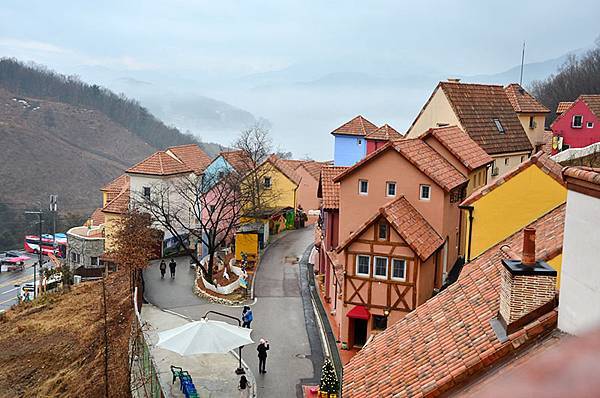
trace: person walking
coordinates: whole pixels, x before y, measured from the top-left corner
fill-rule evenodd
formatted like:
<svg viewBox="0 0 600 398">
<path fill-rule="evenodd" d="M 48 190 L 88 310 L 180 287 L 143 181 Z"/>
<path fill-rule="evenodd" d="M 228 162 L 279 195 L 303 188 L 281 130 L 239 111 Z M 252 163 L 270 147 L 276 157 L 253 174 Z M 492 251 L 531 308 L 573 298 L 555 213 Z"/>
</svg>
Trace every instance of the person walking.
<svg viewBox="0 0 600 398">
<path fill-rule="evenodd" d="M 173 258 L 172 258 L 169 264 L 171 279 L 174 279 L 175 277 L 175 273 L 176 265 L 177 265 Z"/>
<path fill-rule="evenodd" d="M 159 266 L 161 275 L 161 279 L 165 279 L 164 278 L 166 271 L 166 264 L 164 260 L 165 259 L 161 260 L 161 261 Z"/>
<path fill-rule="evenodd" d="M 269 344 L 268 340 L 260 339 L 260 343 L 257 347 L 259 363 L 259 373 L 263 374 L 267 373 L 266 370 L 266 366 L 267 352 L 269 349 Z"/>
<path fill-rule="evenodd" d="M 240 379 L 240 380 L 238 388 L 240 391 L 240 398 L 250 398 L 251 396 L 251 385 L 249 381 L 247 379 L 245 375 L 242 375 Z"/>
<path fill-rule="evenodd" d="M 243 324 L 242 322 L 242 327 L 249 328 L 250 328 L 251 323 L 253 320 L 253 313 L 250 307 L 248 306 L 244 306 L 244 308 L 242 318 Z"/>
</svg>

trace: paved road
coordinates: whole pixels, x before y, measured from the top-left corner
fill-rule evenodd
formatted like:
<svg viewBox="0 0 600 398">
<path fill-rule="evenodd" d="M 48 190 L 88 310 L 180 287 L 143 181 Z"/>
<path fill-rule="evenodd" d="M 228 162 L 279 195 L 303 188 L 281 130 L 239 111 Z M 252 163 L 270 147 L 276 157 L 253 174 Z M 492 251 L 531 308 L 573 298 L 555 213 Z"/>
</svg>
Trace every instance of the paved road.
<svg viewBox="0 0 600 398">
<path fill-rule="evenodd" d="M 314 322 L 310 320 L 310 313 L 305 317 L 305 307 L 312 311 L 302 300 L 299 275 L 299 264 L 291 259 L 301 257 L 313 238 L 312 228 L 290 232 L 268 248 L 263 257 L 259 268 L 255 290 L 256 302 L 253 306 L 254 319 L 252 337 L 257 342 L 261 337 L 269 340 L 271 349 L 268 354 L 266 375 L 259 375 L 256 345 L 246 346 L 242 356 L 257 378 L 259 397 L 288 397 L 301 396 L 298 386 L 301 380 L 314 377 L 313 363 L 310 358 L 314 354 L 312 358 L 319 367 L 322 362 L 321 348 L 310 350 L 309 333 L 314 346 L 318 338 Z M 239 318 L 242 308 L 212 304 L 192 294 L 193 272 L 189 270 L 188 261 L 182 258 L 178 263 L 175 281 L 166 278 L 161 281 L 157 261 L 144 273 L 146 299 L 161 308 L 171 310 L 194 319 L 199 319 L 209 310 L 216 310 Z"/>
<path fill-rule="evenodd" d="M 15 285 L 22 284 L 29 282 L 33 282 L 33 263 L 37 261 L 37 256 L 33 256 L 31 259 L 25 262 L 25 270 L 21 271 L 6 271 L 6 265 L 1 266 L 3 271 L 0 274 L 0 312 L 6 311 L 13 305 L 17 303 L 17 299 L 16 298 L 20 287 L 15 287 Z"/>
</svg>

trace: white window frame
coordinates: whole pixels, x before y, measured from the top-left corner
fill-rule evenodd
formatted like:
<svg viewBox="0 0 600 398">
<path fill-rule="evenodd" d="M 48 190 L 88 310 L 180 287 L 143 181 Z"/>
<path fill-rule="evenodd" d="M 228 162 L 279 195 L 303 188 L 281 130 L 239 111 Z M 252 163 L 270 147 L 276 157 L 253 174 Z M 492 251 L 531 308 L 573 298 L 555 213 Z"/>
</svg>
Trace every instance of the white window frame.
<svg viewBox="0 0 600 398">
<path fill-rule="evenodd" d="M 506 130 L 505 129 L 500 120 L 501 119 L 495 118 L 494 117 L 493 121 L 497 129 L 500 134 L 504 134 Z"/>
<path fill-rule="evenodd" d="M 572 119 L 572 123 L 571 127 L 574 128 L 583 128 L 583 115 L 573 115 Z M 580 124 L 577 126 L 575 123 L 576 118 L 580 118 Z"/>
<path fill-rule="evenodd" d="M 391 271 L 390 277 L 392 280 L 401 281 L 406 281 L 408 262 L 406 259 L 402 258 L 392 258 L 391 261 Z M 394 262 L 396 261 L 400 261 L 404 263 L 404 270 L 403 277 L 395 277 L 394 274 Z"/>
<path fill-rule="evenodd" d="M 358 182 L 358 191 L 360 195 L 368 195 L 368 191 L 369 185 L 368 180 L 364 179 L 359 179 Z M 362 183 L 365 182 L 366 184 L 366 191 L 364 192 L 362 192 Z"/>
<path fill-rule="evenodd" d="M 387 279 L 388 277 L 388 272 L 389 260 L 387 257 L 381 256 L 374 256 L 373 265 L 373 277 L 379 279 Z M 377 259 L 381 259 L 385 260 L 385 275 L 379 275 L 376 273 L 377 269 Z"/>
<path fill-rule="evenodd" d="M 420 184 L 419 189 L 419 199 L 422 200 L 427 201 L 431 200 L 431 185 L 425 184 Z M 428 197 L 424 197 L 423 194 L 423 188 L 427 186 L 429 195 Z"/>
<path fill-rule="evenodd" d="M 397 193 L 397 186 L 396 181 L 387 181 L 386 184 L 386 196 L 389 197 L 395 197 Z M 389 192 L 390 186 L 392 186 L 393 184 L 394 190 L 394 194 L 390 194 Z"/>
<path fill-rule="evenodd" d="M 377 223 L 377 239 L 381 241 L 385 241 L 389 239 L 389 233 L 390 233 L 389 229 L 389 225 L 388 223 L 384 221 L 379 221 L 381 222 Z M 385 237 L 381 237 L 381 226 L 384 225 L 385 225 Z"/>
<path fill-rule="evenodd" d="M 586 123 L 586 128 L 592 128 L 594 127 L 594 123 L 595 122 L 589 121 L 587 122 Z"/>
<path fill-rule="evenodd" d="M 367 255 L 360 255 L 360 254 L 356 256 L 355 273 L 358 276 L 370 276 L 371 264 L 371 256 Z M 367 273 L 363 273 L 359 272 L 359 260 L 361 257 L 369 259 L 368 260 L 368 266 Z"/>
</svg>

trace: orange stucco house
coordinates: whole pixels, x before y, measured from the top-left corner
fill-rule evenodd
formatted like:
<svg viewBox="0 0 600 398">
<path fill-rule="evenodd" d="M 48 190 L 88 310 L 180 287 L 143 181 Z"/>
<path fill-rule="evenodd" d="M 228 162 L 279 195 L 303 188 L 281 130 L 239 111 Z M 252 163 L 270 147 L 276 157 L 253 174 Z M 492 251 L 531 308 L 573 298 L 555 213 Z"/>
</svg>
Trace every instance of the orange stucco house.
<svg viewBox="0 0 600 398">
<path fill-rule="evenodd" d="M 485 183 L 486 168 L 493 161 L 468 135 L 455 127 L 430 130 L 420 138 L 391 140 L 351 167 L 338 170 L 331 182 L 337 185 L 337 213 L 333 218 L 337 225 L 324 225 L 325 244 L 321 244 L 325 265 L 325 296 L 329 301 L 340 334 L 339 339 L 349 347 L 363 345 L 375 329 L 381 329 L 398 320 L 431 297 L 443 284 L 460 255 L 461 214 L 458 205 L 465 196 L 468 189 Z M 332 233 L 340 244 L 330 250 L 327 237 Z"/>
<path fill-rule="evenodd" d="M 320 201 L 316 194 L 317 192 L 321 169 L 332 162 L 319 162 L 312 160 L 295 160 L 289 159 L 282 161 L 287 167 L 295 172 L 300 178 L 299 185 L 297 191 L 297 205 L 302 207 L 308 216 L 308 224 L 315 223 L 318 217 L 320 206 Z"/>
</svg>

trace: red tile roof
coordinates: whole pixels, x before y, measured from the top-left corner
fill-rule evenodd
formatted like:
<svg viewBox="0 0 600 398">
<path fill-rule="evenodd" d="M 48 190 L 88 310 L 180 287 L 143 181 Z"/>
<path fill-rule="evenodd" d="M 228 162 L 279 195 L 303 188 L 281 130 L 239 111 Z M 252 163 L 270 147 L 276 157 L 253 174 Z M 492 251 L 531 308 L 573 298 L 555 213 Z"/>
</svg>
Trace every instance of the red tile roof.
<svg viewBox="0 0 600 398">
<path fill-rule="evenodd" d="M 219 154 L 226 160 L 228 164 L 232 167 L 239 173 L 245 174 L 249 172 L 253 167 L 253 161 L 247 153 L 242 150 L 237 150 L 233 151 L 224 151 Z"/>
<path fill-rule="evenodd" d="M 180 160 L 197 174 L 202 172 L 211 162 L 210 157 L 196 144 L 189 144 L 187 145 L 183 145 L 171 147 L 166 150 L 171 152 Z"/>
<path fill-rule="evenodd" d="M 117 193 L 123 190 L 124 188 L 129 186 L 130 182 L 130 178 L 127 174 L 123 174 L 118 177 L 104 186 L 100 189 L 101 191 L 110 192 L 117 192 Z"/>
<path fill-rule="evenodd" d="M 173 156 L 164 151 L 158 151 L 156 152 L 132 167 L 126 170 L 126 173 L 164 176 L 193 172 L 192 168 L 187 165 L 182 161 L 177 159 Z"/>
<path fill-rule="evenodd" d="M 280 158 L 276 154 L 272 154 L 264 161 L 271 164 L 281 172 L 285 176 L 292 182 L 297 185 L 301 182 L 301 176 L 296 173 L 286 162 L 286 161 Z"/>
<path fill-rule="evenodd" d="M 444 241 L 435 230 L 415 208 L 410 203 L 403 195 L 397 199 L 392 201 L 378 211 L 374 215 L 355 230 L 345 241 L 340 244 L 336 250 L 339 253 L 356 239 L 382 215 L 409 246 L 420 258 L 424 261 L 443 245 Z"/>
<path fill-rule="evenodd" d="M 365 139 L 377 140 L 386 141 L 404 138 L 399 132 L 387 124 L 384 125 L 373 131 L 369 133 L 365 136 Z"/>
<path fill-rule="evenodd" d="M 551 155 L 552 151 L 552 144 L 553 132 L 550 130 L 545 130 L 543 134 L 543 139 L 542 137 L 543 145 L 541 148 L 542 151 L 548 155 Z"/>
<path fill-rule="evenodd" d="M 98 226 L 105 223 L 105 217 L 102 212 L 102 208 L 97 208 L 92 214 L 90 217 L 93 226 Z"/>
<path fill-rule="evenodd" d="M 553 310 L 508 336 L 508 340 L 502 343 L 498 339 L 490 324 L 490 320 L 496 317 L 499 310 L 499 296 L 501 260 L 507 256 L 499 247 L 508 244 L 519 255 L 523 237 L 520 231 L 487 251 L 465 266 L 458 280 L 378 335 L 357 354 L 344 368 L 343 383 L 344 398 L 389 397 L 436 397 L 508 358 L 515 352 L 525 347 L 553 329 L 556 325 L 557 311 Z M 565 205 L 563 204 L 531 224 L 537 230 L 536 257 L 548 261 L 561 252 L 563 238 Z"/>
<path fill-rule="evenodd" d="M 364 136 L 372 132 L 377 129 L 377 126 L 366 119 L 360 115 L 334 130 L 331 134 L 355 135 L 356 136 Z"/>
<path fill-rule="evenodd" d="M 600 118 L 600 94 L 595 94 L 597 95 L 580 95 L 579 99 L 583 101 L 588 107 L 593 114 L 598 118 Z"/>
<path fill-rule="evenodd" d="M 492 85 L 459 83 L 455 82 L 440 82 L 439 85 L 448 99 L 465 132 L 490 155 L 504 153 L 531 151 L 533 148 L 502 86 Z M 503 133 L 499 132 L 493 119 L 498 119 L 504 129 Z"/>
<path fill-rule="evenodd" d="M 406 139 L 391 141 L 384 145 L 338 175 L 333 181 L 339 182 L 346 177 L 387 150 L 393 149 L 400 154 L 418 169 L 430 178 L 443 189 L 448 192 L 457 187 L 469 181 L 443 157 L 432 148 L 419 138 L 414 139 Z"/>
<path fill-rule="evenodd" d="M 348 168 L 343 166 L 326 166 L 322 168 L 320 178 L 317 196 L 322 199 L 322 207 L 326 210 L 332 210 L 339 209 L 339 183 L 333 181 L 336 176 Z"/>
<path fill-rule="evenodd" d="M 550 156 L 542 151 L 540 151 L 522 163 L 515 169 L 501 176 L 497 179 L 478 189 L 472 192 L 470 196 L 465 199 L 461 204 L 461 206 L 466 206 L 471 204 L 503 184 L 526 169 L 531 166 L 536 166 L 545 173 L 562 185 L 565 185 L 561 172 L 562 166 L 551 159 Z"/>
<path fill-rule="evenodd" d="M 571 101 L 568 101 L 570 102 L 559 102 L 556 110 L 556 114 L 559 115 L 563 113 L 569 108 L 570 108 L 573 103 L 575 102 Z"/>
<path fill-rule="evenodd" d="M 543 105 L 517 83 L 512 83 L 505 87 L 504 89 L 509 100 L 515 111 L 521 113 L 548 113 L 551 111 Z"/>
<path fill-rule="evenodd" d="M 106 213 L 123 214 L 129 210 L 130 194 L 130 190 L 128 186 L 126 189 L 125 189 L 115 196 L 115 198 L 106 204 L 106 206 L 102 208 L 102 211 Z"/>
<path fill-rule="evenodd" d="M 567 167 L 562 170 L 562 174 L 565 178 L 574 179 L 580 180 L 588 183 L 596 185 L 600 185 L 600 168 L 582 167 Z"/>
<path fill-rule="evenodd" d="M 433 136 L 465 166 L 469 172 L 493 162 L 493 159 L 474 141 L 466 133 L 456 126 L 449 126 L 447 127 L 433 128 L 424 133 L 421 137 L 422 140 L 429 136 Z"/>
<path fill-rule="evenodd" d="M 286 159 L 282 159 L 282 162 L 286 164 L 289 168 L 297 172 L 300 167 L 302 167 L 316 180 L 318 180 L 321 172 L 321 170 L 324 166 L 331 165 L 331 162 L 325 161 L 327 162 L 320 162 L 312 160 L 302 160 Z"/>
</svg>

